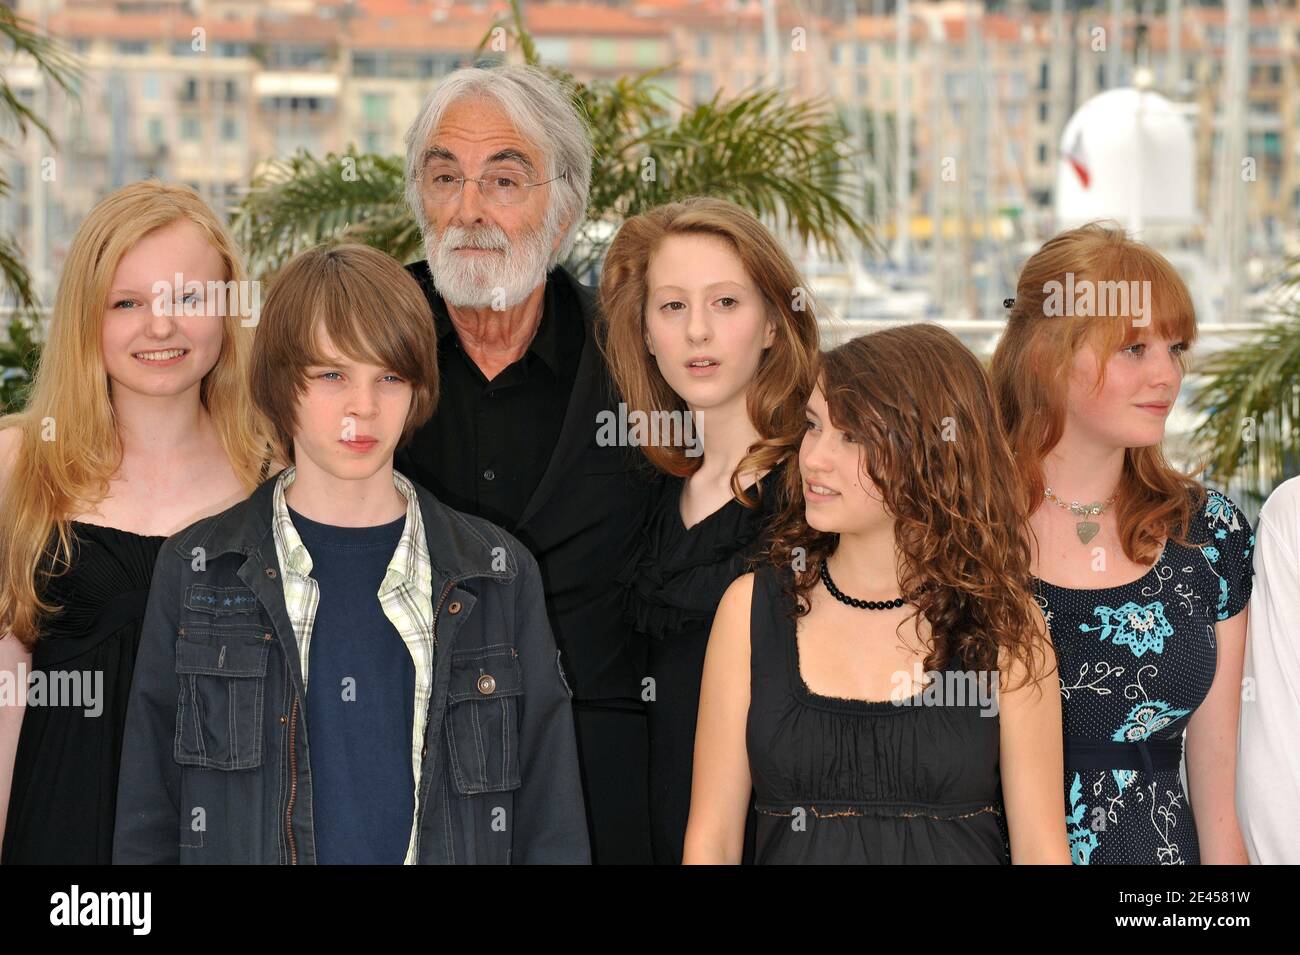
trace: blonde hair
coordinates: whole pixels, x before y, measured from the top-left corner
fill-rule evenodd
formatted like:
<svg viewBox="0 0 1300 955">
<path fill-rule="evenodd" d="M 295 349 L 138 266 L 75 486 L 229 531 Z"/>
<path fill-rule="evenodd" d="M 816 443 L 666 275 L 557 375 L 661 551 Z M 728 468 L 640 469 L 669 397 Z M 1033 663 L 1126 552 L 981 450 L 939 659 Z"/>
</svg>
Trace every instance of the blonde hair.
<svg viewBox="0 0 1300 955">
<path fill-rule="evenodd" d="M 1194 307 L 1189 290 L 1170 262 L 1149 246 L 1128 237 L 1119 226 L 1095 222 L 1061 233 L 1046 242 L 1023 266 L 1008 323 L 992 358 L 991 372 L 1005 427 L 1017 459 L 1030 515 L 1043 503 L 1044 485 L 1042 461 L 1063 436 L 1068 392 L 1068 370 L 1078 349 L 1091 343 L 1100 360 L 1100 375 L 1117 350 L 1134 343 L 1145 329 L 1157 337 L 1192 344 L 1197 334 Z M 1184 545 L 1192 513 L 1205 498 L 1201 483 L 1174 468 L 1165 458 L 1159 445 L 1125 449 L 1116 515 L 1119 536 L 1125 555 L 1134 563 L 1153 564 L 1166 534 Z M 1106 282 L 1150 282 L 1145 327 L 1136 326 L 1131 315 L 1091 315 L 1057 314 L 1047 306 L 1050 293 L 1086 280 L 1095 288 Z"/>
<path fill-rule="evenodd" d="M 743 503 L 749 503 L 739 484 L 740 473 L 772 469 L 796 449 L 802 434 L 805 404 L 815 385 L 815 369 L 819 351 L 819 333 L 812 296 L 787 253 L 753 214 L 730 201 L 702 196 L 655 207 L 624 222 L 605 256 L 600 283 L 601 311 L 598 342 L 629 412 L 686 411 L 686 404 L 667 383 L 646 346 L 647 272 L 651 258 L 669 235 L 704 235 L 722 239 L 735 251 L 751 281 L 757 286 L 775 330 L 774 342 L 764 352 L 747 397 L 747 412 L 761 438 L 741 460 L 732 476 L 733 495 Z M 687 457 L 685 448 L 652 444 L 641 447 L 655 468 L 677 476 L 689 476 L 702 465 L 702 457 Z"/>
<path fill-rule="evenodd" d="M 37 640 L 41 616 L 61 609 L 41 600 L 39 577 L 68 566 L 72 559 L 70 515 L 107 497 L 111 479 L 122 463 L 123 449 L 111 402 L 102 348 L 102 329 L 107 298 L 121 258 L 146 234 L 185 219 L 200 227 L 224 263 L 227 282 L 243 282 L 245 275 L 238 251 L 218 218 L 193 190 L 149 180 L 122 187 L 99 202 L 82 222 L 70 246 L 57 291 L 46 340 L 26 410 L 0 418 L 0 429 L 15 428 L 19 433 L 13 466 L 0 498 L 0 633 L 7 629 L 29 649 Z M 236 475 L 250 491 L 257 485 L 268 446 L 265 423 L 248 398 L 247 363 L 252 329 L 243 327 L 239 315 L 226 307 L 220 356 L 200 385 L 200 396 Z M 47 423 L 57 423 L 57 440 L 42 439 Z M 52 532 L 58 532 L 52 553 L 46 553 Z"/>
</svg>

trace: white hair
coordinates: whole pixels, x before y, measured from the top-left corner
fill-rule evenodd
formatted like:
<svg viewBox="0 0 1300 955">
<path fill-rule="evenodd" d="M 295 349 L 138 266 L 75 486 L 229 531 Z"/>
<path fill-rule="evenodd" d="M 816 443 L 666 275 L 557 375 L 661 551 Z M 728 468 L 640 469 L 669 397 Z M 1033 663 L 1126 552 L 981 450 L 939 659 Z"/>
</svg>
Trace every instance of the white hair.
<svg viewBox="0 0 1300 955">
<path fill-rule="evenodd" d="M 569 253 L 585 217 L 590 184 L 593 147 L 588 129 L 574 102 L 569 87 L 536 67 L 510 64 L 489 68 L 467 68 L 455 71 L 431 90 L 406 135 L 405 198 L 423 235 L 427 230 L 419 183 L 425 151 L 447 108 L 461 100 L 487 97 L 497 101 L 519 134 L 536 145 L 543 152 L 543 179 L 561 176 L 552 183 L 545 221 L 551 232 L 566 217 L 569 221 L 563 239 L 547 263 L 548 271 Z"/>
</svg>

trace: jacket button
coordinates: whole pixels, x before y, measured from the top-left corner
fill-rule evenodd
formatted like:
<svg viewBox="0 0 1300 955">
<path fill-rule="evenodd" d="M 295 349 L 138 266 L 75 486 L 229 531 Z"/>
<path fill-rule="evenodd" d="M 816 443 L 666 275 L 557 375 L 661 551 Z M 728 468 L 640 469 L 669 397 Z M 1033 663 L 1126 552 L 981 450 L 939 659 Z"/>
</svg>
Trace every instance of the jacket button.
<svg viewBox="0 0 1300 955">
<path fill-rule="evenodd" d="M 480 693 L 484 695 L 489 695 L 493 693 L 496 687 L 496 683 L 494 677 L 488 673 L 480 676 L 477 682 L 477 687 Z"/>
<path fill-rule="evenodd" d="M 273 639 L 273 635 L 270 633 L 263 633 L 263 641 L 269 641 Z"/>
<path fill-rule="evenodd" d="M 281 725 L 287 724 L 288 720 L 287 716 L 281 714 L 280 721 Z"/>
<path fill-rule="evenodd" d="M 267 577 L 273 579 L 277 577 L 277 573 L 275 569 L 267 567 L 269 568 L 265 568 L 265 573 Z"/>
<path fill-rule="evenodd" d="M 461 603 L 458 601 L 452 601 L 448 606 L 448 612 L 453 615 L 459 613 L 461 609 Z"/>
<path fill-rule="evenodd" d="M 422 747 L 421 756 L 422 759 L 427 757 L 428 747 L 426 745 Z"/>
</svg>

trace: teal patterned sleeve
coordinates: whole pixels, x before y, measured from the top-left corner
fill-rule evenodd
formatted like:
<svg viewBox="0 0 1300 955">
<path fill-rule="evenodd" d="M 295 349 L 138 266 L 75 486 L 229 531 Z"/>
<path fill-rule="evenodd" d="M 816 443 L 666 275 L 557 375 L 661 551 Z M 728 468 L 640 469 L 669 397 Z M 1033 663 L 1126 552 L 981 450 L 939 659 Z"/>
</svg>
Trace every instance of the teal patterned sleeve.
<svg viewBox="0 0 1300 955">
<path fill-rule="evenodd" d="M 1249 520 L 1233 501 L 1219 491 L 1207 488 L 1207 499 L 1203 515 L 1209 532 L 1209 540 L 1206 551 L 1219 578 L 1219 592 L 1217 606 L 1217 620 L 1225 620 L 1235 616 L 1245 608 L 1252 591 L 1254 534 Z"/>
</svg>

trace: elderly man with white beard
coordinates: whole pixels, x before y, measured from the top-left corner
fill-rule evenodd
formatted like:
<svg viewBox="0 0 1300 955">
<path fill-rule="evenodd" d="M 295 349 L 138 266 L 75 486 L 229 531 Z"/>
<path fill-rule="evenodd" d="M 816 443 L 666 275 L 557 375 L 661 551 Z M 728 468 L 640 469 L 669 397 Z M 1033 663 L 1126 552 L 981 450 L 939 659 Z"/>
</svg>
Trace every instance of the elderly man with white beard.
<svg viewBox="0 0 1300 955">
<path fill-rule="evenodd" d="M 591 171 L 591 139 L 568 91 L 540 70 L 519 66 L 455 71 L 432 91 L 406 136 L 406 197 L 423 236 L 426 259 L 408 266 L 428 296 L 437 329 L 441 393 L 435 414 L 397 459 L 397 468 L 454 508 L 484 517 L 507 529 L 528 547 L 540 564 L 551 625 L 571 692 L 594 863 L 648 863 L 647 746 L 642 686 L 644 655 L 621 616 L 622 595 L 613 577 L 628 558 L 656 480 L 645 469 L 635 448 L 603 446 L 597 439 L 597 417 L 619 405 L 595 339 L 596 295 L 558 264 L 571 248 L 586 211 Z M 477 706 L 476 682 L 448 688 L 450 705 Z M 508 695 L 519 687 L 496 673 L 494 695 Z M 510 760 L 529 743 L 507 730 Z"/>
</svg>

